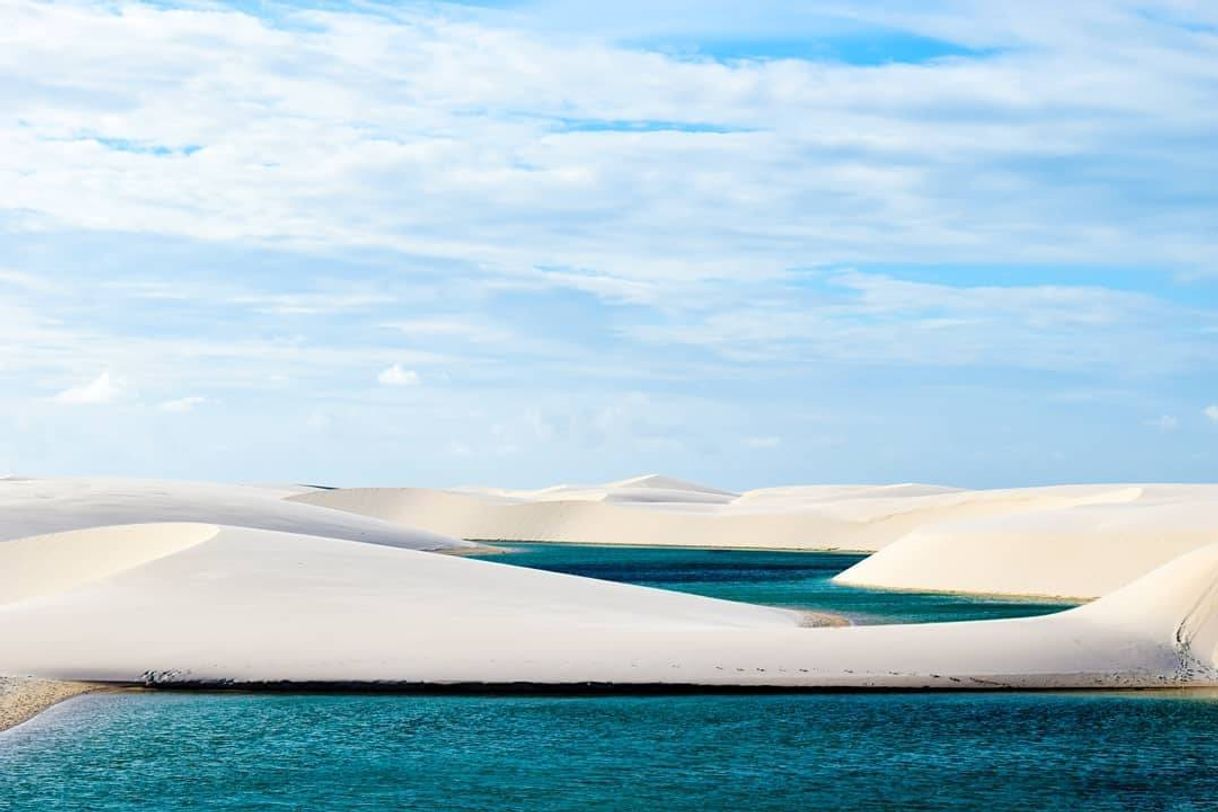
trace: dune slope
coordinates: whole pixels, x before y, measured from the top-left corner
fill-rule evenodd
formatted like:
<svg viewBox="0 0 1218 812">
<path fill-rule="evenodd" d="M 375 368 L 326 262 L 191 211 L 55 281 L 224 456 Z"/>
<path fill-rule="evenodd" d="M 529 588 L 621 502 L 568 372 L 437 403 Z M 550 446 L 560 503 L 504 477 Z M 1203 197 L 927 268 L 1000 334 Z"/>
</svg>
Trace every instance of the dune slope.
<svg viewBox="0 0 1218 812">
<path fill-rule="evenodd" d="M 563 486 L 535 491 L 444 491 L 428 489 L 343 489 L 302 493 L 289 498 L 466 538 L 676 546 L 868 551 L 876 553 L 837 578 L 840 583 L 860 586 L 937 591 L 1092 598 L 1107 593 L 1180 554 L 1218 540 L 1218 485 L 1076 485 L 984 491 L 966 491 L 918 485 L 874 486 L 792 486 L 731 494 L 666 478 L 650 477 L 596 486 Z"/>
<path fill-rule="evenodd" d="M 334 508 L 467 539 L 572 542 L 639 545 L 871 551 L 882 548 L 918 526 L 967 517 L 1008 515 L 1041 507 L 1136 500 L 1140 489 L 1121 486 L 1069 486 L 998 491 L 962 491 L 924 486 L 821 486 L 759 490 L 737 495 L 654 476 L 599 486 L 564 486 L 536 491 L 451 491 L 411 488 L 374 488 L 315 491 L 289 496 L 291 501 Z"/>
<path fill-rule="evenodd" d="M 117 572 L 107 565 L 88 577 L 0 605 L 0 671 L 50 679 L 187 684 L 255 684 L 272 682 L 497 685 L 524 683 L 552 686 L 583 684 L 882 688 L 1115 687 L 1215 684 L 1218 545 L 1195 550 L 1098 602 L 1056 615 L 1027 619 L 901 626 L 802 628 L 797 613 L 364 543 L 226 526 L 205 537 L 194 526 L 162 525 L 164 539 L 186 532 L 190 539 L 143 551 Z M 0 570 L 4 569 L 7 545 L 0 544 Z"/>
<path fill-rule="evenodd" d="M 28 479 L 0 478 L 0 542 L 19 538 L 101 526 L 159 522 L 198 522 L 250 527 L 332 537 L 414 549 L 443 550 L 467 549 L 475 545 L 428 531 L 346 512 L 282 499 L 295 491 L 222 484 L 105 478 L 71 479 Z"/>
<path fill-rule="evenodd" d="M 1107 594 L 1181 554 L 1218 541 L 1218 490 L 1210 486 L 1145 486 L 1136 501 L 1044 506 L 1016 514 L 933 523 L 917 528 L 837 577 L 839 583 L 873 587 L 1089 598 Z"/>
</svg>

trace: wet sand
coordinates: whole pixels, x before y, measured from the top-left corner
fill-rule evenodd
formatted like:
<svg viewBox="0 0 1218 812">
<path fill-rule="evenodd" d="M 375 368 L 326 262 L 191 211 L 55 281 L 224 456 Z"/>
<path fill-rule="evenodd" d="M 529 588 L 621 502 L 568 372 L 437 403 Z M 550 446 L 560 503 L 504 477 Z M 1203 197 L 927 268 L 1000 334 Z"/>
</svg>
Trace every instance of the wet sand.
<svg viewBox="0 0 1218 812">
<path fill-rule="evenodd" d="M 70 682 L 62 682 L 0 676 L 0 732 L 27 721 L 44 710 L 67 699 L 86 693 L 103 689 L 107 686 L 94 683 Z"/>
</svg>

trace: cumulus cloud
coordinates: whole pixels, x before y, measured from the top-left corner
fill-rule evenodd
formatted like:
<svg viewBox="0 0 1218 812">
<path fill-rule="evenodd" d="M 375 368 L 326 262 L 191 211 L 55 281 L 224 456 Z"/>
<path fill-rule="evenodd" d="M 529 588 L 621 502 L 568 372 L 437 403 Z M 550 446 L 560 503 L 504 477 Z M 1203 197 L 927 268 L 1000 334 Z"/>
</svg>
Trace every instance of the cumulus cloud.
<svg viewBox="0 0 1218 812">
<path fill-rule="evenodd" d="M 416 371 L 404 368 L 399 364 L 396 363 L 381 371 L 376 378 L 380 384 L 387 386 L 413 386 L 419 384 L 421 379 L 419 375 Z"/>
<path fill-rule="evenodd" d="M 1212 404 L 1206 406 L 1202 411 L 1203 415 L 1211 422 L 1218 423 L 1218 404 Z"/>
<path fill-rule="evenodd" d="M 123 390 L 121 383 L 112 377 L 110 371 L 104 371 L 96 378 L 86 383 L 65 389 L 54 396 L 54 400 L 59 403 L 77 405 L 106 404 L 115 400 Z"/>
</svg>

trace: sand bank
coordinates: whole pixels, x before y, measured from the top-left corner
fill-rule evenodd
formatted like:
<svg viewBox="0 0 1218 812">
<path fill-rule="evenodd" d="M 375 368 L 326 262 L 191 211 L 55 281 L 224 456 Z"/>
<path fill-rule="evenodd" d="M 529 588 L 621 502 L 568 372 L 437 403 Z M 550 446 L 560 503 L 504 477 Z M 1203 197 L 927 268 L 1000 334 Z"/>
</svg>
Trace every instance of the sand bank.
<svg viewBox="0 0 1218 812">
<path fill-rule="evenodd" d="M 28 720 L 44 710 L 67 699 L 89 692 L 103 689 L 107 686 L 89 683 L 54 681 L 0 676 L 0 731 L 4 731 Z"/>
</svg>

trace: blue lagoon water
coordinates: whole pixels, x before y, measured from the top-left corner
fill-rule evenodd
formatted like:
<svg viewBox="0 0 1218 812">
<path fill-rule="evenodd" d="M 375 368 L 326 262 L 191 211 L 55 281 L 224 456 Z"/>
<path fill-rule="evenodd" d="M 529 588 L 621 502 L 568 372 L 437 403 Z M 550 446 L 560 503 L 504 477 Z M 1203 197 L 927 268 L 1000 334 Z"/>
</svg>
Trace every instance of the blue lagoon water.
<svg viewBox="0 0 1218 812">
<path fill-rule="evenodd" d="M 830 579 L 866 556 L 855 554 L 772 552 L 551 544 L 499 544 L 512 552 L 490 556 L 487 560 L 614 581 L 618 581 L 759 604 L 820 610 L 842 614 L 857 623 L 902 623 L 983 619 L 1037 615 L 1069 608 L 1072 604 L 1025 600 L 862 589 L 834 584 Z"/>
<path fill-rule="evenodd" d="M 1218 702 L 1145 694 L 826 694 L 611 697 L 314 696 L 158 693 L 81 698 L 0 736 L 0 808 L 16 810 L 539 810 L 829 810 L 880 809 L 1185 810 L 1218 808 Z"/>
<path fill-rule="evenodd" d="M 0 736 L 0 810 L 539 810 L 822 810 L 871 809 L 1218 810 L 1218 700 L 1193 692 L 1136 693 L 749 694 L 727 695 L 495 696 L 137 693 L 82 697 Z M 854 557 L 787 554 L 556 547 L 546 544 L 498 560 L 737 598 L 839 611 L 876 621 L 941 619 L 1052 611 L 1061 607 L 838 589 L 826 580 Z"/>
</svg>

